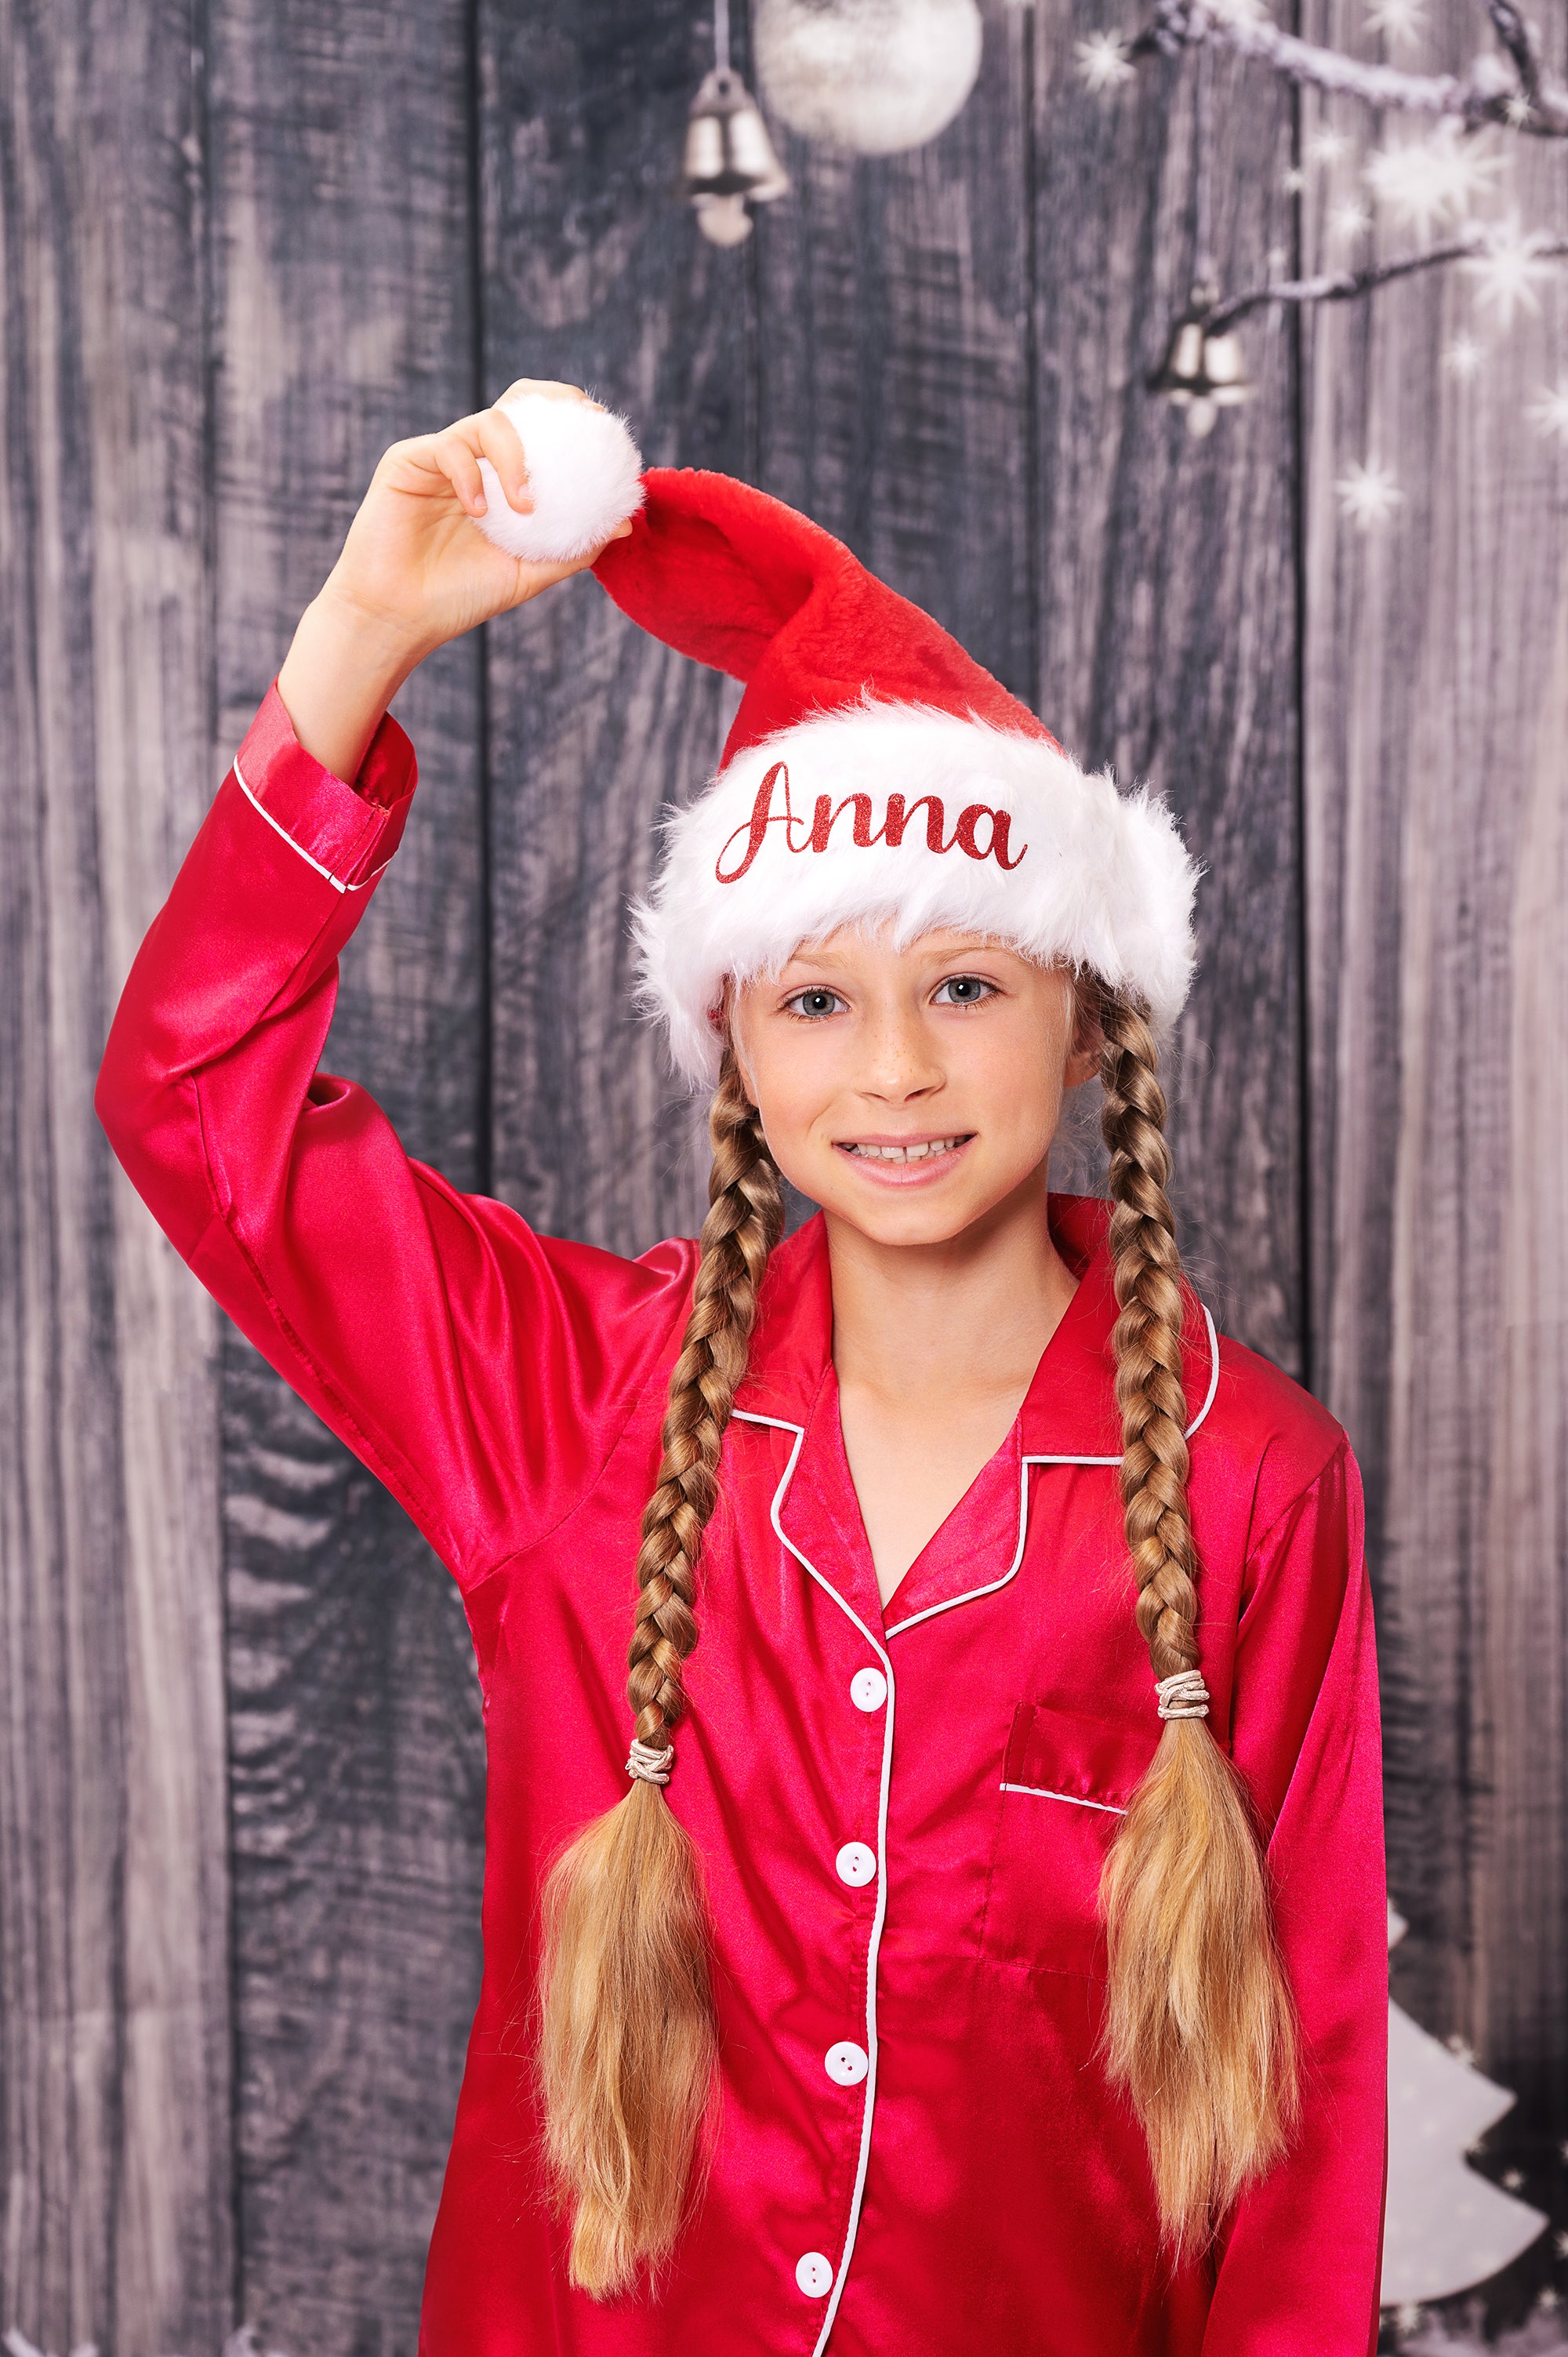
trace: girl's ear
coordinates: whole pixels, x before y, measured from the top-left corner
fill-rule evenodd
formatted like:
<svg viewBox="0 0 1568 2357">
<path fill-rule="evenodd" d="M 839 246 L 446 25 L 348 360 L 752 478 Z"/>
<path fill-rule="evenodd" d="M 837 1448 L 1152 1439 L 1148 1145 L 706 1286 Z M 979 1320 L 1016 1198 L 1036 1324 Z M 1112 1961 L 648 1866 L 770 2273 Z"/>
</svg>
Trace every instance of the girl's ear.
<svg viewBox="0 0 1568 2357">
<path fill-rule="evenodd" d="M 1063 1085 L 1067 1090 L 1080 1087 L 1099 1073 L 1105 1045 L 1105 1036 L 1100 1015 L 1098 988 L 1088 974 L 1074 976 L 1074 1029 L 1064 1070 Z"/>
</svg>

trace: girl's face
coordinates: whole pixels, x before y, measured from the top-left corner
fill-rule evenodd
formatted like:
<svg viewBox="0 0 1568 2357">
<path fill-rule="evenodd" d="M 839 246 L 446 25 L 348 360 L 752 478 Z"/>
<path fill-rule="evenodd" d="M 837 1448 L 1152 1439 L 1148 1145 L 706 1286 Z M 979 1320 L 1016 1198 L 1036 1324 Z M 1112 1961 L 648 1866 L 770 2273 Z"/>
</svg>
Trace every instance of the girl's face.
<svg viewBox="0 0 1568 2357">
<path fill-rule="evenodd" d="M 1039 1177 L 1058 1123 L 1064 1089 L 1081 1084 L 1098 1069 L 1098 1040 L 1083 1033 L 1071 975 L 960 931 L 934 931 L 897 951 L 881 934 L 847 927 L 798 952 L 777 978 L 746 984 L 730 999 L 730 1028 L 741 1071 L 779 1168 L 809 1199 L 879 1243 L 939 1244 L 958 1235 Z"/>
</svg>

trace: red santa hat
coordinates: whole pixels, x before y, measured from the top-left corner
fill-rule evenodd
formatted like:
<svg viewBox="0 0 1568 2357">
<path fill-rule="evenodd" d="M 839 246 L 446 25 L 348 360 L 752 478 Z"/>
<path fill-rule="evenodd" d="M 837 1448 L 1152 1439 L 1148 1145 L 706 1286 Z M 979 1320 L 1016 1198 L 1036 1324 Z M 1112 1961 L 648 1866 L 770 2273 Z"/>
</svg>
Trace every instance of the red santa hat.
<svg viewBox="0 0 1568 2357">
<path fill-rule="evenodd" d="M 721 1043 L 712 1017 L 727 975 L 738 983 L 778 971 L 800 946 L 847 924 L 888 925 L 899 945 L 935 927 L 981 931 L 1034 957 L 1083 967 L 1147 1001 L 1156 1029 L 1166 1029 L 1183 1005 L 1194 968 L 1191 907 L 1197 873 L 1165 806 L 1145 790 L 1122 793 L 1109 771 L 1086 775 L 1044 726 L 922 611 L 875 579 L 842 544 L 789 506 L 720 473 L 651 468 L 642 477 L 645 499 L 628 538 L 608 544 L 593 567 L 614 601 L 653 636 L 746 683 L 718 770 L 692 803 L 667 821 L 662 864 L 650 896 L 635 911 L 645 1002 L 662 1018 L 674 1064 L 694 1084 L 715 1081 Z"/>
</svg>

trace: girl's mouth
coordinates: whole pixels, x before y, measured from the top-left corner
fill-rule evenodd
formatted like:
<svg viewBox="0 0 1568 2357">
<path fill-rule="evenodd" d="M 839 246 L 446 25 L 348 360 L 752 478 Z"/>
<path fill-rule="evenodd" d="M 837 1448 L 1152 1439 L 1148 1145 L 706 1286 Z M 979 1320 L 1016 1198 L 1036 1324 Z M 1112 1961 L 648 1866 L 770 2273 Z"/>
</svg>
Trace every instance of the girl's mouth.
<svg viewBox="0 0 1568 2357">
<path fill-rule="evenodd" d="M 908 1186 L 934 1180 L 950 1171 L 976 1133 L 960 1133 L 940 1137 L 904 1140 L 867 1139 L 837 1142 L 837 1150 L 856 1164 L 867 1178 L 878 1183 Z"/>
</svg>

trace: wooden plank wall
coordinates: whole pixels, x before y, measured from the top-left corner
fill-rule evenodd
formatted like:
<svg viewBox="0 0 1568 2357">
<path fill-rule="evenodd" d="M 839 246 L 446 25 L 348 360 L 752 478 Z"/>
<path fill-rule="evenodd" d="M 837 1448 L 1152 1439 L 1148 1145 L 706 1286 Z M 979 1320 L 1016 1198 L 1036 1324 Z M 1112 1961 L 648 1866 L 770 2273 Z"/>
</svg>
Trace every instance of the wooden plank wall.
<svg viewBox="0 0 1568 2357">
<path fill-rule="evenodd" d="M 222 1358 L 222 1459 L 231 1733 L 237 2131 L 235 2307 L 287 2352 L 408 2351 L 479 1969 L 484 1743 L 462 1600 L 400 1509 L 230 1329 Z M 210 133 L 217 731 L 205 768 L 215 783 L 281 662 L 298 616 L 328 571 L 378 457 L 389 442 L 478 407 L 473 250 L 472 59 L 466 0 L 405 8 L 213 0 Z M 482 646 L 473 638 L 443 649 L 410 683 L 398 709 L 416 745 L 421 780 L 406 842 L 345 963 L 329 1059 L 381 1099 L 408 1146 L 468 1189 L 487 1176 Z"/>
<path fill-rule="evenodd" d="M 218 1446 L 212 1375 L 216 1318 L 116 1170 L 91 1107 L 97 1062 L 119 982 L 210 795 L 212 666 L 203 266 L 204 81 L 187 12 L 166 0 L 131 13 L 80 0 L 45 10 L 0 5 L 0 596 L 12 651 L 0 678 L 0 2319 L 63 2348 L 217 2350 L 233 2299 L 231 2014 Z"/>
<path fill-rule="evenodd" d="M 953 128 L 920 153 L 868 164 L 782 140 L 795 189 L 737 253 L 706 246 L 670 189 L 709 33 L 692 0 L 160 3 L 114 35 L 97 0 L 38 13 L 3 0 L 4 576 L 18 648 L 0 694 L 10 766 L 3 836 L 5 1062 L 18 1075 L 0 1194 L 5 1344 L 0 1473 L 5 1744 L 0 1752 L 0 2317 L 46 2348 L 198 2355 L 244 2317 L 292 2357 L 407 2355 L 478 1970 L 484 1746 L 460 1599 L 395 1506 L 229 1332 L 113 1176 L 86 1098 L 117 982 L 387 443 L 478 406 L 520 374 L 567 377 L 627 408 L 650 459 L 724 467 L 808 508 L 1040 709 L 1075 755 L 1167 791 L 1202 859 L 1202 975 L 1176 1046 L 1173 1125 L 1188 1257 L 1230 1328 L 1316 1385 L 1349 1424 L 1367 1471 L 1384 1646 L 1401 1995 L 1430 2028 L 1467 2032 L 1542 2132 L 1564 2115 L 1563 1342 L 1563 1005 L 1568 608 L 1562 462 L 1517 430 L 1518 380 L 1553 375 L 1560 310 L 1517 330 L 1503 371 L 1460 390 L 1436 365 L 1463 290 L 1438 280 L 1310 326 L 1263 317 L 1247 334 L 1256 398 L 1199 444 L 1142 386 L 1189 274 L 1195 199 L 1194 74 L 1166 62 L 1104 102 L 1077 81 L 1072 42 L 1110 17 L 1088 0 L 989 1 L 982 82 Z M 701 1218 L 704 1139 L 626 1005 L 625 897 L 647 881 L 655 815 L 712 767 L 736 691 L 652 644 L 582 580 L 431 660 L 398 699 L 423 777 L 407 840 L 347 959 L 329 1060 L 381 1097 L 412 1150 L 548 1228 L 629 1252 Z M 1212 239 L 1229 284 L 1256 278 L 1271 248 L 1313 255 L 1352 167 L 1316 174 L 1298 222 L 1280 181 L 1294 139 L 1290 95 L 1217 59 L 1209 96 Z M 1346 531 L 1332 484 L 1373 442 L 1398 453 L 1410 502 L 1381 539 Z M 1092 1104 L 1065 1141 L 1060 1177 L 1096 1183 Z M 1518 167 L 1530 218 L 1551 204 L 1545 158 Z M 1355 41 L 1349 0 L 1310 0 L 1325 31 Z M 1466 0 L 1444 0 L 1458 66 L 1475 42 Z"/>
<path fill-rule="evenodd" d="M 1568 1154 L 1564 648 L 1568 641 L 1568 473 L 1563 449 L 1528 424 L 1530 399 L 1564 376 L 1568 289 L 1554 280 L 1506 329 L 1457 271 L 1391 287 L 1373 307 L 1323 310 L 1312 323 L 1305 389 L 1305 799 L 1312 937 L 1312 1315 L 1315 1385 L 1352 1431 L 1368 1480 L 1370 1549 L 1379 1581 L 1391 1892 L 1412 1928 L 1393 1958 L 1395 1994 L 1437 2034 L 1463 2036 L 1521 2103 L 1509 2136 L 1534 2137 L 1527 2191 L 1548 2207 L 1568 2101 L 1567 1626 L 1568 1308 L 1562 1178 Z M 1309 180 L 1307 232 L 1317 253 L 1344 256 L 1330 215 L 1353 192 L 1371 126 L 1341 101 L 1306 119 L 1348 135 L 1347 153 Z M 1562 156 L 1541 142 L 1498 142 L 1505 194 L 1530 225 L 1568 228 Z M 1391 464 L 1404 498 L 1390 527 L 1362 535 L 1339 519 L 1334 484 L 1348 465 Z M 1475 11 L 1448 0 L 1432 11 L 1435 65 L 1463 71 L 1476 49 Z M 1310 23 L 1326 38 L 1354 43 L 1359 12 L 1343 0 L 1315 0 Z M 1484 344 L 1482 373 L 1456 377 L 1444 357 L 1461 332 Z M 1568 26 L 1559 11 L 1541 19 L 1559 75 L 1568 61 Z M 1366 253 L 1408 250 L 1411 235 L 1377 224 Z"/>
</svg>

